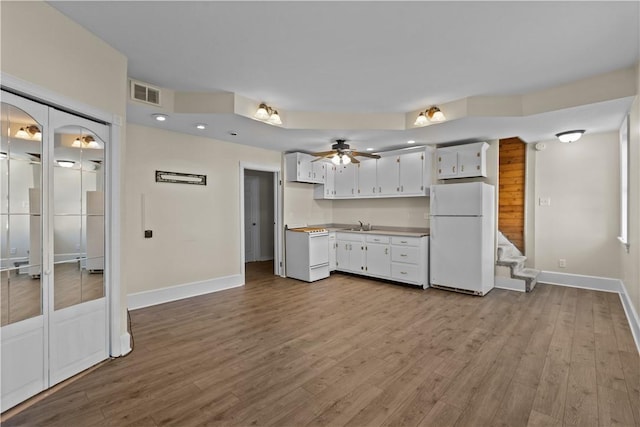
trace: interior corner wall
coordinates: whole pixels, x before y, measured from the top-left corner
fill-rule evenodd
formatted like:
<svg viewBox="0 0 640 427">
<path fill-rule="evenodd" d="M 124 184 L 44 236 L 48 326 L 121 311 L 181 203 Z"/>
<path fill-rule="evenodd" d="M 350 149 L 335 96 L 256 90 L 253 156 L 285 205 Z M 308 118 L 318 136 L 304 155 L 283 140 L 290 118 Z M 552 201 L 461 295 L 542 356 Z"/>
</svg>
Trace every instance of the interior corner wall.
<svg viewBox="0 0 640 427">
<path fill-rule="evenodd" d="M 332 211 L 333 205 L 333 200 L 314 199 L 314 190 L 315 184 L 311 184 L 296 182 L 285 181 L 283 183 L 284 190 L 283 201 L 283 217 L 284 225 L 291 227 L 306 225 L 328 224 L 333 222 L 333 215 Z M 286 176 L 283 163 L 283 177 Z"/>
<path fill-rule="evenodd" d="M 128 294 L 131 294 L 243 274 L 241 270 L 240 177 L 240 162 L 244 162 L 279 168 L 281 163 L 281 153 L 253 147 L 132 124 L 127 127 L 128 148 L 125 170 L 126 189 L 125 198 L 127 206 L 125 225 L 129 247 L 128 256 L 123 262 L 123 273 L 129 280 Z M 207 186 L 155 182 L 155 170 L 207 175 Z M 144 238 L 143 229 L 152 229 L 153 238 Z"/>
<path fill-rule="evenodd" d="M 544 141 L 545 150 L 535 152 L 535 268 L 547 271 L 615 278 L 620 278 L 618 237 L 619 207 L 619 177 L 618 132 L 586 134 L 577 142 L 568 144 L 554 140 Z M 550 200 L 550 206 L 540 206 L 540 198 Z M 566 268 L 559 268 L 559 259 L 566 259 Z"/>
<path fill-rule="evenodd" d="M 630 114 L 629 126 L 630 130 L 629 163 L 629 226 L 628 234 L 629 249 L 628 253 L 620 244 L 618 250 L 621 260 L 621 277 L 631 301 L 637 313 L 640 314 L 640 192 L 640 102 L 638 95 L 633 104 Z M 638 68 L 638 91 L 640 95 L 640 62 Z"/>
</svg>

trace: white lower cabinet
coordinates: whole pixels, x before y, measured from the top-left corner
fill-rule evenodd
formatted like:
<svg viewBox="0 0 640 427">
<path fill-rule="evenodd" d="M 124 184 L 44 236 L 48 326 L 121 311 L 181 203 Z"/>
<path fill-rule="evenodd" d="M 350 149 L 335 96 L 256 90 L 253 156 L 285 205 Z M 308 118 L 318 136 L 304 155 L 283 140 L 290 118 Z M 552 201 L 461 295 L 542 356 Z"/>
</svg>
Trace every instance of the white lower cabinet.
<svg viewBox="0 0 640 427">
<path fill-rule="evenodd" d="M 378 277 L 385 278 L 391 277 L 391 260 L 389 240 L 389 236 L 366 235 L 365 251 L 366 255 L 366 259 L 365 274 Z"/>
<path fill-rule="evenodd" d="M 336 243 L 337 247 L 336 252 L 336 270 L 341 271 L 363 274 L 364 270 L 364 241 L 362 235 L 354 233 L 336 233 Z"/>
<path fill-rule="evenodd" d="M 358 233 L 338 233 L 336 235 L 336 270 L 391 280 L 427 288 L 429 284 L 428 262 L 429 258 L 428 247 L 429 237 L 409 237 L 372 234 L 368 232 Z"/>
<path fill-rule="evenodd" d="M 331 272 L 336 270 L 337 243 L 336 238 L 336 233 L 334 232 L 330 232 L 329 235 L 329 271 Z"/>
</svg>

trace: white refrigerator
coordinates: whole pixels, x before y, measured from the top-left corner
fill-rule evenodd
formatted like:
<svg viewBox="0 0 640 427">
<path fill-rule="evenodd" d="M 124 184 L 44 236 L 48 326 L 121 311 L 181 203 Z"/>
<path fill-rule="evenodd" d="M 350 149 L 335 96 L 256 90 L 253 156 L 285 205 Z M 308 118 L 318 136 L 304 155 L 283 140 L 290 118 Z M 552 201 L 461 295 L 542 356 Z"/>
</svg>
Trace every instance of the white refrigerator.
<svg viewBox="0 0 640 427">
<path fill-rule="evenodd" d="M 430 196 L 430 276 L 431 286 L 464 292 L 482 296 L 488 293 L 494 286 L 495 244 L 495 186 L 480 182 L 450 184 L 432 185 Z"/>
</svg>

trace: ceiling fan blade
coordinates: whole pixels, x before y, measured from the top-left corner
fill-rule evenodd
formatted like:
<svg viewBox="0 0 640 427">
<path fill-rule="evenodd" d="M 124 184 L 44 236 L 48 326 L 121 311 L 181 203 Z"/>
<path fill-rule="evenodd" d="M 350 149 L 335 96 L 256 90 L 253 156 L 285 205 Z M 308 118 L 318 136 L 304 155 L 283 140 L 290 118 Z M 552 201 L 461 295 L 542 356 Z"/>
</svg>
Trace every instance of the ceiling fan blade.
<svg viewBox="0 0 640 427">
<path fill-rule="evenodd" d="M 315 162 L 327 159 L 332 157 L 336 154 L 329 154 L 329 155 L 318 157 L 315 159 L 310 162 Z"/>
<path fill-rule="evenodd" d="M 379 159 L 381 156 L 374 154 L 359 152 L 353 152 L 352 155 L 357 156 L 361 156 L 375 159 Z"/>
<path fill-rule="evenodd" d="M 350 158 L 352 163 L 357 164 L 361 163 L 360 162 L 359 160 L 354 157 L 353 153 L 348 153 L 350 154 L 345 154 Z"/>
<path fill-rule="evenodd" d="M 335 150 L 330 150 L 332 151 L 327 151 L 314 153 L 310 154 L 314 156 L 325 157 L 329 155 L 333 155 L 337 153 L 337 151 Z"/>
</svg>

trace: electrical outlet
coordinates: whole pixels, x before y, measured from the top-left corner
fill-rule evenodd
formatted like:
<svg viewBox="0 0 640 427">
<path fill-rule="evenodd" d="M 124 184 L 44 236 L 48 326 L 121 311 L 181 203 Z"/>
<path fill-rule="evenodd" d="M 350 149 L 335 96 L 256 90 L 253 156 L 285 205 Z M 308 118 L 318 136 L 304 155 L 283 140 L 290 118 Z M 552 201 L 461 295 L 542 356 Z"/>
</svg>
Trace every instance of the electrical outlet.
<svg viewBox="0 0 640 427">
<path fill-rule="evenodd" d="M 558 266 L 561 268 L 566 268 L 567 264 L 566 266 L 566 259 L 559 259 L 558 262 Z"/>
<path fill-rule="evenodd" d="M 16 255 L 17 253 L 17 248 L 10 248 L 10 254 L 12 255 Z"/>
<path fill-rule="evenodd" d="M 539 206 L 544 207 L 548 207 L 551 205 L 551 201 L 550 197 L 540 197 L 539 200 Z"/>
</svg>

